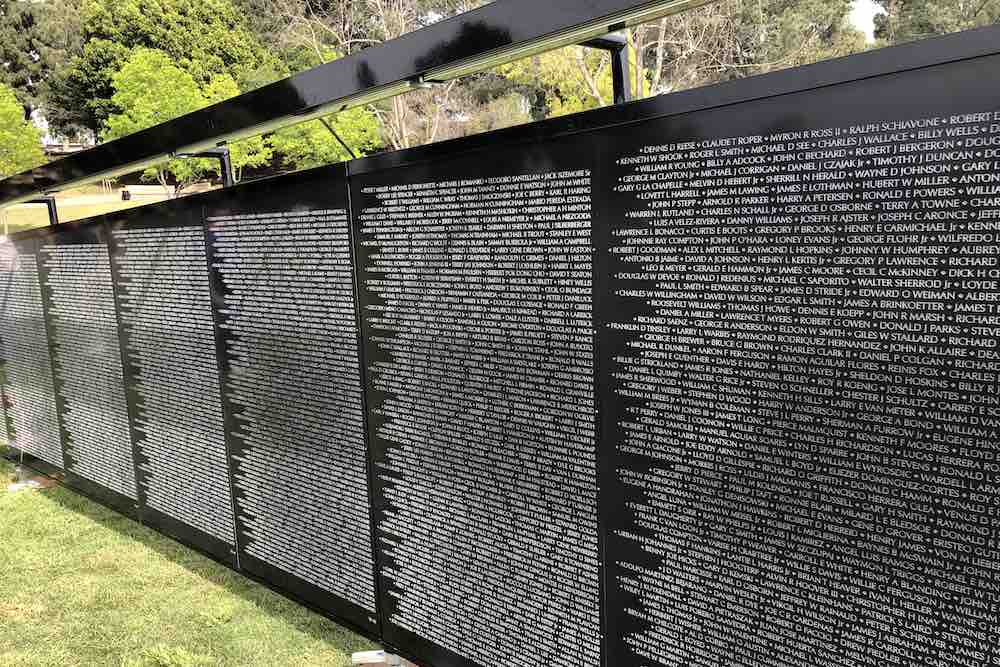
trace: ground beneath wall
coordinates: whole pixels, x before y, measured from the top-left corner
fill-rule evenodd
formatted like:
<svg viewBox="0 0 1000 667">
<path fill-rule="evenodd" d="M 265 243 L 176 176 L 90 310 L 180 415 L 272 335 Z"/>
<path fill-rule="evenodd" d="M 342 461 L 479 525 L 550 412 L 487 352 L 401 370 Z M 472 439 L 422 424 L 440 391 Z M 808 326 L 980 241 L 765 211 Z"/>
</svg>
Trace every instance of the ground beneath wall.
<svg viewBox="0 0 1000 667">
<path fill-rule="evenodd" d="M 13 465 L 0 458 L 0 667 L 82 666 L 161 667 L 278 666 L 349 666 L 352 652 L 376 648 L 370 642 L 182 546 L 138 524 L 61 487 L 45 488 L 44 483 L 16 483 Z"/>
</svg>

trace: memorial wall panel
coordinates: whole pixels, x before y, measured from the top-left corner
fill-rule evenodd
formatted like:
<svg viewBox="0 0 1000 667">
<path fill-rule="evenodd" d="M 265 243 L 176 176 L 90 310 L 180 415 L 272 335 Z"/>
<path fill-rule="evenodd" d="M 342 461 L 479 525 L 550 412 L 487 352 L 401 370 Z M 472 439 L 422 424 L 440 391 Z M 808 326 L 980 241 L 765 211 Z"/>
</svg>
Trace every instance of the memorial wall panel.
<svg viewBox="0 0 1000 667">
<path fill-rule="evenodd" d="M 34 238 L 0 245 L 0 330 L 3 366 L 3 393 L 9 443 L 24 452 L 59 468 L 63 467 L 64 459 L 54 392 L 51 358 L 38 269 L 37 242 Z"/>
<path fill-rule="evenodd" d="M 608 180 L 598 190 L 605 204 L 600 273 L 608 278 L 599 310 L 604 455 L 612 459 L 602 484 L 608 518 L 608 665 L 989 665 L 1000 659 L 1000 562 L 998 558 L 1000 379 L 1000 254 L 1000 88 L 982 85 L 983 72 L 995 72 L 1000 62 L 993 57 L 622 127 L 606 133 Z"/>
<path fill-rule="evenodd" d="M 1000 91 L 1000 28 L 397 153 L 282 178 L 115 216 L 113 224 L 66 225 L 47 235 L 22 234 L 0 262 L 5 408 L 19 448 L 68 470 L 68 482 L 125 512 L 141 504 L 145 521 L 431 667 L 983 666 L 1000 664 Z"/>
<path fill-rule="evenodd" d="M 195 202 L 166 205 L 118 218 L 109 224 L 112 241 L 112 256 L 119 297 L 120 315 L 139 475 L 139 489 L 146 521 L 226 561 L 235 558 L 235 532 L 206 247 L 201 205 Z"/>
<path fill-rule="evenodd" d="M 98 224 L 53 231 L 40 239 L 39 266 L 52 355 L 55 386 L 65 457 L 65 469 L 72 484 L 130 514 L 135 514 L 136 488 L 135 467 L 125 393 L 115 294 L 104 227 Z"/>
<path fill-rule="evenodd" d="M 242 568 L 370 631 L 378 629 L 362 381 L 345 171 L 341 166 L 236 190 L 230 199 L 209 209 L 207 218 L 213 281 L 218 299 L 218 331 L 223 342 L 224 392 L 228 415 Z"/>
<path fill-rule="evenodd" d="M 351 176 L 368 381 L 369 435 L 373 461 L 383 631 L 387 641 L 442 667 L 476 665 L 587 667 L 601 665 L 599 554 L 595 430 L 591 160 L 567 142 L 538 149 L 510 149 Z"/>
</svg>

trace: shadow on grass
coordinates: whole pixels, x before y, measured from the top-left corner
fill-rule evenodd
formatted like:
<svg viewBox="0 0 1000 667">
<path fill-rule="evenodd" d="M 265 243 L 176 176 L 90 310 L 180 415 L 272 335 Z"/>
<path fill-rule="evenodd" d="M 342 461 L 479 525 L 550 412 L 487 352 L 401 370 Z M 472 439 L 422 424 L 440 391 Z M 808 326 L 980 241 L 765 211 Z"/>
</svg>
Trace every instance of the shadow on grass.
<svg viewBox="0 0 1000 667">
<path fill-rule="evenodd" d="M 141 544 L 171 562 L 182 567 L 193 574 L 250 603 L 264 614 L 284 621 L 288 626 L 321 642 L 336 642 L 337 648 L 347 653 L 375 648 L 375 644 L 359 635 L 356 631 L 328 618 L 321 613 L 285 596 L 262 583 L 233 570 L 208 556 L 96 502 L 72 488 L 59 484 L 53 487 L 36 491 L 59 507 L 77 514 L 100 526 Z"/>
</svg>

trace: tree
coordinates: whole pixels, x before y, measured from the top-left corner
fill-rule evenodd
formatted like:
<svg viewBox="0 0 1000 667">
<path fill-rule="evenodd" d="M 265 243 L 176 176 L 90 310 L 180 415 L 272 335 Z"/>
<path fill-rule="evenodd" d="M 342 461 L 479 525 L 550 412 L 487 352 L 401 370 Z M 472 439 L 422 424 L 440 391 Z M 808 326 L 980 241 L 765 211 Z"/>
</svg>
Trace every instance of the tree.
<svg viewBox="0 0 1000 667">
<path fill-rule="evenodd" d="M 298 52 L 311 52 L 316 55 L 331 47 L 340 53 L 349 54 L 419 28 L 440 19 L 473 9 L 484 4 L 488 0 L 234 0 L 244 11 L 252 28 L 269 47 L 289 57 L 288 64 L 293 66 Z"/>
<path fill-rule="evenodd" d="M 368 108 L 355 108 L 338 114 L 281 129 L 265 139 L 255 139 L 263 142 L 280 157 L 284 165 L 296 169 L 305 169 L 347 160 L 352 157 L 340 142 L 346 143 L 354 154 L 366 154 L 382 146 L 378 120 Z M 314 50 L 299 52 L 300 64 L 304 69 L 335 60 L 340 56 L 330 46 L 322 46 Z M 337 138 L 329 129 L 336 131 Z"/>
<path fill-rule="evenodd" d="M 497 72 L 520 87 L 538 93 L 533 95 L 535 117 L 540 118 L 562 116 L 614 103 L 613 74 L 607 52 L 575 46 L 545 53 L 499 67 Z M 638 69 L 639 78 L 632 82 L 634 87 L 638 81 L 640 97 L 647 87 L 645 69 Z"/>
<path fill-rule="evenodd" d="M 485 4 L 484 0 L 233 0 L 242 7 L 264 43 L 281 56 L 289 71 L 296 72 L 330 61 L 333 53 L 346 54 L 395 38 L 441 19 Z M 509 94 L 511 86 L 486 99 L 479 90 L 463 90 L 464 86 L 449 85 L 430 91 L 418 91 L 371 107 L 382 128 L 382 138 L 377 142 L 396 148 L 403 148 L 463 134 L 462 127 L 471 127 L 470 119 L 485 117 L 492 124 L 508 105 L 499 104 L 496 100 Z M 313 164 L 322 154 L 343 158 L 347 154 L 320 123 L 313 123 L 275 136 L 294 164 Z M 354 119 L 342 116 L 335 122 L 347 122 L 344 134 L 350 135 Z M 304 149 L 313 156 L 300 160 L 300 149 Z"/>
<path fill-rule="evenodd" d="M 238 93 L 237 85 L 228 74 L 217 75 L 202 89 L 191 74 L 175 65 L 168 54 L 157 50 L 140 48 L 135 51 L 111 80 L 114 91 L 111 101 L 117 111 L 109 116 L 101 136 L 105 140 L 120 138 L 197 110 Z M 205 159 L 172 159 L 149 168 L 143 175 L 147 180 L 159 182 L 167 191 L 168 196 L 175 196 L 192 183 L 220 170 L 217 161 Z M 266 164 L 271 158 L 270 149 L 262 139 L 252 139 L 232 145 L 231 154 L 235 169 L 241 170 L 247 166 Z"/>
<path fill-rule="evenodd" d="M 949 3 L 938 0 L 877 0 L 884 13 L 876 17 L 876 37 L 885 42 L 892 44 L 930 37 L 988 25 L 1000 22 L 1000 0 L 953 0 Z"/>
<path fill-rule="evenodd" d="M 270 142 L 266 137 L 257 136 L 229 144 L 230 158 L 236 182 L 242 180 L 244 168 L 252 167 L 262 167 L 271 163 L 274 153 Z M 235 81 L 228 75 L 216 75 L 203 90 L 205 105 L 214 104 L 239 95 L 240 91 Z"/>
<path fill-rule="evenodd" d="M 40 89 L 49 68 L 49 63 L 43 61 L 41 57 L 35 6 L 14 0 L 0 0 L 0 63 L 4 63 L 0 70 L 0 81 L 15 92 L 28 109 L 37 108 Z"/>
<path fill-rule="evenodd" d="M 11 88 L 29 113 L 40 110 L 48 117 L 60 114 L 51 102 L 50 85 L 56 74 L 66 68 L 70 60 L 81 51 L 81 0 L 53 0 L 29 2 L 18 0 L 0 0 L 0 74 L 0 82 Z"/>
<path fill-rule="evenodd" d="M 631 36 L 633 47 L 643 56 L 635 61 L 637 69 L 645 69 L 651 95 L 656 95 L 759 74 L 862 51 L 867 48 L 864 35 L 849 22 L 852 0 L 758 0 L 752 1 L 724 0 L 699 9 L 683 13 L 633 30 Z"/>
<path fill-rule="evenodd" d="M 743 77 L 857 52 L 866 49 L 864 35 L 849 23 L 852 0 L 756 0 L 752 2 L 725 0 L 628 31 L 632 68 L 631 79 L 633 97 L 641 98 Z M 568 114 L 608 104 L 612 101 L 612 75 L 606 54 L 579 47 L 569 47 L 499 67 L 497 71 L 518 85 L 518 89 L 533 102 L 533 116 L 539 118 Z"/>
<path fill-rule="evenodd" d="M 480 74 L 426 90 L 418 90 L 373 106 L 381 123 L 386 144 L 397 150 L 465 135 L 480 129 L 495 129 L 513 123 L 513 119 L 501 118 L 503 110 L 514 110 L 517 106 L 498 102 L 512 93 L 514 84 L 489 74 Z M 432 23 L 486 4 L 483 0 L 365 0 L 366 13 L 370 17 L 364 23 L 367 38 L 378 41 L 391 40 Z M 476 118 L 489 119 L 489 127 L 474 124 Z"/>
<path fill-rule="evenodd" d="M 281 158 L 284 164 L 295 169 L 305 169 L 348 160 L 352 157 L 323 123 L 317 120 L 278 130 L 269 139 L 271 147 Z M 324 119 L 357 156 L 366 154 L 381 146 L 381 136 L 377 119 L 366 108 L 355 108 Z"/>
<path fill-rule="evenodd" d="M 17 99 L 12 89 L 0 83 L 0 177 L 7 177 L 27 170 L 45 162 L 39 133 L 36 127 L 25 119 L 24 109 Z"/>
<path fill-rule="evenodd" d="M 85 5 L 83 24 L 84 48 L 54 89 L 55 98 L 62 107 L 76 111 L 76 118 L 60 118 L 61 123 L 76 121 L 99 132 L 114 109 L 107 101 L 115 94 L 113 78 L 137 48 L 155 49 L 166 53 L 178 67 L 190 75 L 199 86 L 206 86 L 214 76 L 228 74 L 239 84 L 249 80 L 258 86 L 261 82 L 260 71 L 272 71 L 278 77 L 288 73 L 276 57 L 269 53 L 244 23 L 244 18 L 230 0 L 88 0 Z"/>
<path fill-rule="evenodd" d="M 120 111 L 107 118 L 101 137 L 105 140 L 117 139 L 181 116 L 204 106 L 205 99 L 191 74 L 175 66 L 168 54 L 152 49 L 137 49 L 112 78 L 113 95 L 110 102 Z M 143 175 L 145 179 L 158 181 L 167 191 L 168 195 L 175 195 L 192 182 L 204 177 L 212 168 L 212 161 L 174 159 L 148 168 Z M 173 189 L 169 182 L 171 177 L 177 182 Z"/>
</svg>

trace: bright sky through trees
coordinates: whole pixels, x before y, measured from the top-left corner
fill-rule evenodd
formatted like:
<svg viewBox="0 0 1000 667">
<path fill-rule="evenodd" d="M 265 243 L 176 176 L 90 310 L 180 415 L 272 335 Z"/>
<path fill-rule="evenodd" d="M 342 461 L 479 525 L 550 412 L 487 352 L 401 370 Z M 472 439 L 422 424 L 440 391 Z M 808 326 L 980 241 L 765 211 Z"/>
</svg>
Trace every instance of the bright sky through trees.
<svg viewBox="0 0 1000 667">
<path fill-rule="evenodd" d="M 874 17 L 883 10 L 872 0 L 855 0 L 851 16 L 852 21 L 857 28 L 866 34 L 869 42 L 874 41 Z"/>
</svg>

